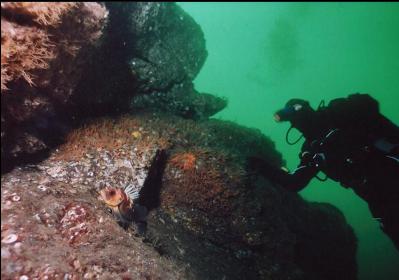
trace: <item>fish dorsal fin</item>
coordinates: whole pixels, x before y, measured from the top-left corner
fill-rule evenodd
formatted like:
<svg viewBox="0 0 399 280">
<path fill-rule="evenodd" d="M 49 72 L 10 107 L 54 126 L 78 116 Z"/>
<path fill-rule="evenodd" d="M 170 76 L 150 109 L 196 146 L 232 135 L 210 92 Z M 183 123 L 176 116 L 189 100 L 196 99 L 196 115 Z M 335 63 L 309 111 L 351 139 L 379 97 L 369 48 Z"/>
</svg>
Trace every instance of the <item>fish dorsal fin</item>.
<svg viewBox="0 0 399 280">
<path fill-rule="evenodd" d="M 139 192 L 135 187 L 133 184 L 127 184 L 124 188 L 124 190 L 127 195 L 130 199 L 135 200 L 139 197 Z"/>
</svg>

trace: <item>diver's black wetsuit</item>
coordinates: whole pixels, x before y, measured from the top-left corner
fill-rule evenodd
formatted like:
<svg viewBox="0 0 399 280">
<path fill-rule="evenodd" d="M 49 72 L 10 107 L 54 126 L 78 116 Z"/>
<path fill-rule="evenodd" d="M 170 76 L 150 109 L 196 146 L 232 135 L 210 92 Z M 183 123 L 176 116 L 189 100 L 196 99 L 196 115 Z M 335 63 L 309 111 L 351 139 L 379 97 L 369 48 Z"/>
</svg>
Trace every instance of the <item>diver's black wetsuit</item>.
<svg viewBox="0 0 399 280">
<path fill-rule="evenodd" d="M 329 106 L 316 112 L 318 117 L 310 126 L 318 128 L 312 132 L 307 131 L 304 135 L 306 140 L 303 145 L 300 156 L 300 163 L 294 173 L 289 173 L 271 166 L 260 159 L 252 158 L 250 162 L 252 168 L 256 168 L 266 177 L 292 191 L 301 191 L 320 170 L 331 179 L 339 182 L 342 186 L 351 188 L 368 203 L 371 213 L 380 223 L 382 229 L 393 241 L 399 251 L 399 128 L 379 113 L 372 104 L 368 103 L 372 98 L 367 95 L 352 95 L 356 101 L 351 103 L 344 99 L 338 99 L 330 102 Z"/>
</svg>

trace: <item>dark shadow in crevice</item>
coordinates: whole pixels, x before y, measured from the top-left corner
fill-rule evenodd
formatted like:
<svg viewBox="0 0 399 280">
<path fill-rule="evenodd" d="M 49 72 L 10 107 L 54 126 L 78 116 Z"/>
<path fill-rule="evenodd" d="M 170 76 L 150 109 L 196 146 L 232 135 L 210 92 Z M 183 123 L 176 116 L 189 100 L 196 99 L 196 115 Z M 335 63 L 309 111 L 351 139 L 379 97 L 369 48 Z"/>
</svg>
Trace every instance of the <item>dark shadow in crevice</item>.
<svg viewBox="0 0 399 280">
<path fill-rule="evenodd" d="M 166 164 L 167 159 L 167 155 L 165 150 L 158 150 L 155 155 L 150 167 L 148 174 L 143 187 L 140 192 L 139 199 L 139 204 L 145 206 L 149 212 L 150 211 L 160 206 L 160 193 L 162 185 L 162 179 Z"/>
<path fill-rule="evenodd" d="M 15 167 L 21 166 L 32 165 L 38 164 L 48 158 L 50 154 L 50 149 L 45 149 L 47 150 L 42 150 L 35 153 L 21 153 L 18 158 L 7 157 L 2 155 L 1 162 L 1 175 L 3 175 L 7 173 L 12 171 Z"/>
</svg>

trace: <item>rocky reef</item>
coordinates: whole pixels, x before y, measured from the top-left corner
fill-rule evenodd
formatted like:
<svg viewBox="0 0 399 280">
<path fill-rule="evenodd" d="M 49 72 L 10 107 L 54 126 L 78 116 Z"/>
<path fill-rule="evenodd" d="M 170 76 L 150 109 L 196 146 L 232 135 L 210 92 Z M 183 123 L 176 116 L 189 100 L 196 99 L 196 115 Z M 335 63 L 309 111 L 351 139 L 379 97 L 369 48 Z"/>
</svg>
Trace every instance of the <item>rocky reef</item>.
<svg viewBox="0 0 399 280">
<path fill-rule="evenodd" d="M 207 55 L 202 29 L 181 8 L 173 3 L 107 3 L 105 8 L 104 4 L 92 3 L 61 3 L 51 2 L 38 4 L 25 2 L 4 2 L 2 6 L 2 74 L 1 115 L 2 167 L 5 171 L 15 164 L 40 158 L 53 147 L 61 142 L 68 131 L 81 122 L 84 118 L 118 114 L 146 109 L 150 107 L 173 112 L 186 118 L 207 118 L 224 108 L 227 104 L 226 100 L 209 94 L 200 94 L 194 89 L 192 81 L 201 69 Z"/>
<path fill-rule="evenodd" d="M 44 3 L 16 2 L 2 2 L 1 7 L 1 138 L 2 145 L 1 152 L 2 167 L 14 159 L 22 159 L 39 152 L 43 152 L 50 147 L 52 138 L 57 135 L 61 136 L 67 131 L 68 115 L 68 106 L 83 72 L 83 67 L 92 57 L 92 50 L 98 46 L 108 17 L 108 12 L 103 5 L 95 3 L 64 3 L 48 2 Z"/>
<path fill-rule="evenodd" d="M 2 223 L 3 249 L 2 276 L 7 277 L 26 275 L 33 277 L 40 275 L 55 275 L 72 277 L 78 275 L 106 276 L 125 275 L 155 278 L 184 279 L 252 279 L 356 279 L 355 251 L 356 243 L 353 233 L 340 212 L 331 205 L 306 203 L 297 195 L 286 191 L 253 174 L 248 175 L 245 165 L 245 157 L 255 154 L 276 165 L 282 165 L 281 155 L 275 151 L 273 143 L 258 131 L 244 128 L 229 122 L 210 120 L 200 122 L 158 113 L 142 113 L 114 119 L 101 119 L 72 132 L 66 142 L 41 163 L 15 169 L 2 177 Z M 108 186 L 121 188 L 131 184 L 139 193 L 140 203 L 149 209 L 145 236 L 138 237 L 133 228 L 125 231 L 120 228 L 97 197 L 100 190 Z M 62 262 L 67 254 L 69 263 Z M 161 275 L 164 270 L 170 274 Z"/>
<path fill-rule="evenodd" d="M 292 279 L 357 279 L 356 239 L 352 230 L 339 210 L 328 204 L 307 202 L 248 169 L 246 159 L 255 155 L 276 166 L 284 166 L 284 161 L 271 140 L 257 130 L 209 118 L 227 105 L 226 99 L 195 91 L 192 81 L 200 70 L 207 56 L 204 37 L 200 27 L 175 3 L 47 3 L 5 2 L 2 6 L 2 120 L 1 270 L 1 279 Z M 139 230 L 134 219 L 121 225 L 100 195 L 104 189 L 128 190 L 136 195 L 130 204 L 145 208 L 144 231 Z"/>
</svg>

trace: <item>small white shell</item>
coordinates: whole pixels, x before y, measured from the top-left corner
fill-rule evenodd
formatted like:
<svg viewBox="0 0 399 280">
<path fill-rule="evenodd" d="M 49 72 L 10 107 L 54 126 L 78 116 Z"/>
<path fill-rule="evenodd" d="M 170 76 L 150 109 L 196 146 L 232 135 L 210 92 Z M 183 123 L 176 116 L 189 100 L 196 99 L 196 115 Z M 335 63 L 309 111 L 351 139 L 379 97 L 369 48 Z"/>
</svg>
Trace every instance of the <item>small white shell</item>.
<svg viewBox="0 0 399 280">
<path fill-rule="evenodd" d="M 13 201 L 16 202 L 20 201 L 21 200 L 20 196 L 16 195 L 15 194 L 12 198 Z"/>
<path fill-rule="evenodd" d="M 9 234 L 9 235 L 2 239 L 2 243 L 8 244 L 15 243 L 13 242 L 17 241 L 18 237 L 16 234 Z"/>
</svg>

